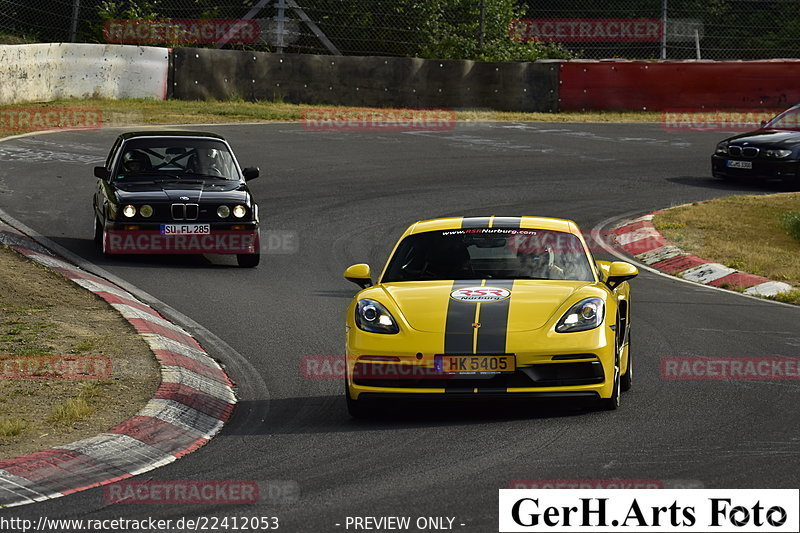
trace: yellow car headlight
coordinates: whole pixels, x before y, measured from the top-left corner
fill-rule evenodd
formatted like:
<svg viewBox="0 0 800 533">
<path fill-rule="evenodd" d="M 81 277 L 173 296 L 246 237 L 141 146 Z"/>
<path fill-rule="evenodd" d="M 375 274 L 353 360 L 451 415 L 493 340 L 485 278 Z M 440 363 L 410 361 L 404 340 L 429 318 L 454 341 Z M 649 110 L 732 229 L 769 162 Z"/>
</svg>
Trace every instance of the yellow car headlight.
<svg viewBox="0 0 800 533">
<path fill-rule="evenodd" d="M 399 332 L 399 328 L 395 320 L 386 308 L 378 302 L 370 299 L 363 299 L 358 301 L 355 314 L 355 321 L 357 326 L 362 330 L 374 333 L 395 334 Z"/>
<path fill-rule="evenodd" d="M 602 324 L 604 318 L 605 308 L 605 304 L 601 298 L 593 297 L 582 300 L 574 305 L 565 313 L 556 326 L 556 331 L 562 333 L 584 331 L 596 328 Z"/>
</svg>

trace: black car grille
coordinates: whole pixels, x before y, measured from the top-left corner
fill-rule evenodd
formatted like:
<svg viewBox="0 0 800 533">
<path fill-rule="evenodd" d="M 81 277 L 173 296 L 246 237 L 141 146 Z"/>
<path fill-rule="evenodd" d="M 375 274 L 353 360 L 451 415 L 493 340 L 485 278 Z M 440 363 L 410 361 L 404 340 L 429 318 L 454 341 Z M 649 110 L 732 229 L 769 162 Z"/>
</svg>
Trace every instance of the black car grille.
<svg viewBox="0 0 800 533">
<path fill-rule="evenodd" d="M 737 157 L 755 158 L 759 153 L 760 149 L 756 147 L 746 146 L 745 147 L 734 145 L 728 146 L 728 152 L 730 156 Z"/>
<path fill-rule="evenodd" d="M 373 376 L 377 373 L 369 368 L 369 363 L 358 362 L 355 366 L 353 380 L 355 384 L 363 386 L 402 388 L 443 388 L 449 390 L 466 390 L 471 392 L 475 387 L 482 390 L 530 387 L 576 386 L 602 383 L 604 378 L 603 368 L 599 361 L 540 364 L 519 368 L 516 372 L 505 374 L 476 376 L 472 375 L 457 375 L 443 376 L 437 380 L 434 376 L 421 379 L 373 378 L 362 376 Z"/>
<path fill-rule="evenodd" d="M 199 213 L 199 208 L 198 204 L 188 204 L 176 203 L 171 205 L 171 214 L 173 220 L 197 220 Z"/>
</svg>

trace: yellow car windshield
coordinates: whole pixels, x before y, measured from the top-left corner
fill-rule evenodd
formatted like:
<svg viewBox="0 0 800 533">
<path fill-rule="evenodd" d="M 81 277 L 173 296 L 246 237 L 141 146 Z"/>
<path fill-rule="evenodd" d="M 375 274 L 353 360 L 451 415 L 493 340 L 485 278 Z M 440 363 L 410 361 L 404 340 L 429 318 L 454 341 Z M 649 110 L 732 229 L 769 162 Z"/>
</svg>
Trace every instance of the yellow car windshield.
<svg viewBox="0 0 800 533">
<path fill-rule="evenodd" d="M 382 282 L 475 279 L 529 279 L 590 281 L 594 280 L 588 257 L 580 239 L 573 234 L 549 230 L 484 228 L 424 232 L 408 236 L 399 244 L 389 263 Z"/>
</svg>

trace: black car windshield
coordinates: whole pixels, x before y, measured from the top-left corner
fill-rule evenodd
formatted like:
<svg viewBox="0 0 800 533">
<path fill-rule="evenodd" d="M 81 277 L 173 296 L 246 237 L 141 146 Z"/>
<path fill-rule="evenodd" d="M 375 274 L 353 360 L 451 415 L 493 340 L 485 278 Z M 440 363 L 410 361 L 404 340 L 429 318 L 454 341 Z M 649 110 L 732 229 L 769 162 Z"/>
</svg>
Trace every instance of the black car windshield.
<svg viewBox="0 0 800 533">
<path fill-rule="evenodd" d="M 490 279 L 533 279 L 594 281 L 593 275 L 587 255 L 580 239 L 572 234 L 551 230 L 478 228 L 480 229 L 452 230 L 420 233 L 408 236 L 399 244 L 389 263 L 381 282 L 421 281 L 426 280 Z"/>
<path fill-rule="evenodd" d="M 800 106 L 795 106 L 785 111 L 769 121 L 764 127 L 766 129 L 791 130 L 800 130 Z"/>
<path fill-rule="evenodd" d="M 240 175 L 233 158 L 225 143 L 210 139 L 178 138 L 153 138 L 132 139 L 123 144 L 121 156 L 118 160 L 114 179 L 125 182 L 160 179 L 211 179 L 240 180 Z"/>
</svg>

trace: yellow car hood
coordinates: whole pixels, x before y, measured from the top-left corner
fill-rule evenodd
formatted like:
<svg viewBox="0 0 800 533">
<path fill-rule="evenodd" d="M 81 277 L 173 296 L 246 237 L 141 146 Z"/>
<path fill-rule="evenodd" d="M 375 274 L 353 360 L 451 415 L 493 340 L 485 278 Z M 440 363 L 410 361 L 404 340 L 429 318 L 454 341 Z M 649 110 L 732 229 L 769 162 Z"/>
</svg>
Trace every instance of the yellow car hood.
<svg viewBox="0 0 800 533">
<path fill-rule="evenodd" d="M 505 328 L 507 332 L 531 330 L 541 328 L 554 319 L 553 315 L 576 291 L 594 283 L 583 281 L 548 280 L 521 280 L 509 281 L 478 280 L 471 282 L 433 281 L 386 283 L 372 289 L 382 290 L 392 301 L 411 327 L 419 331 L 438 332 L 444 331 L 449 320 L 469 321 L 469 328 L 476 319 L 479 324 L 483 316 L 486 320 L 502 306 L 508 310 Z M 476 287 L 505 289 L 509 293 L 508 297 L 496 301 L 462 302 L 451 297 L 452 292 L 462 287 Z M 458 318 L 453 314 L 457 309 L 461 313 Z"/>
</svg>

